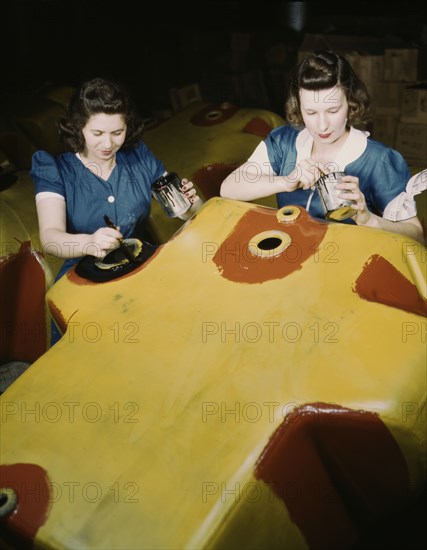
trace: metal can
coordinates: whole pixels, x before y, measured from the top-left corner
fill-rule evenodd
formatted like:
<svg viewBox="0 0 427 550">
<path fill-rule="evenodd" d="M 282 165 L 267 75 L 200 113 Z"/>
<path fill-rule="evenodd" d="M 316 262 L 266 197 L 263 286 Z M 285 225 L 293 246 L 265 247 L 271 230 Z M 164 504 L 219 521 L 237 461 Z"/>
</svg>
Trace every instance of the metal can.
<svg viewBox="0 0 427 550">
<path fill-rule="evenodd" d="M 357 211 L 353 208 L 354 204 L 353 201 L 340 198 L 338 196 L 343 190 L 335 189 L 335 185 L 339 183 L 345 174 L 344 172 L 332 172 L 322 176 L 314 183 L 318 191 L 321 202 L 325 211 L 325 219 L 336 221 L 341 221 L 354 215 Z"/>
<path fill-rule="evenodd" d="M 162 208 L 169 218 L 173 218 L 181 215 L 187 211 L 191 206 L 191 201 L 183 194 L 181 180 L 177 174 L 172 172 L 158 178 L 151 186 L 152 192 L 155 197 L 159 202 Z"/>
</svg>

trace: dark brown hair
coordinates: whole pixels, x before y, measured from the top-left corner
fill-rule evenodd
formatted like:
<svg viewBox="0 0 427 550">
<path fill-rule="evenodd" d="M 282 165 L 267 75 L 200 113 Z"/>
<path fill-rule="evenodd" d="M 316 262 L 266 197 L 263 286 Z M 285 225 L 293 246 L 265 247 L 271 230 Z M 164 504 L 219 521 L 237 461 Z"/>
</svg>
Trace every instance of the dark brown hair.
<svg viewBox="0 0 427 550">
<path fill-rule="evenodd" d="M 348 104 L 348 125 L 361 129 L 366 129 L 371 119 L 371 109 L 369 93 L 363 81 L 359 79 L 349 62 L 342 56 L 329 51 L 315 51 L 300 62 L 297 66 L 290 82 L 287 99 L 285 105 L 285 115 L 288 123 L 294 126 L 301 126 L 303 122 L 300 105 L 300 89 L 315 90 L 324 90 L 338 86 L 344 91 Z"/>
<path fill-rule="evenodd" d="M 127 128 L 126 135 L 122 148 L 130 148 L 136 145 L 142 137 L 143 122 L 125 88 L 119 83 L 101 78 L 97 78 L 84 82 L 71 98 L 66 114 L 58 122 L 59 131 L 61 140 L 74 152 L 83 152 L 85 141 L 82 130 L 92 115 L 101 113 L 122 115 Z"/>
</svg>

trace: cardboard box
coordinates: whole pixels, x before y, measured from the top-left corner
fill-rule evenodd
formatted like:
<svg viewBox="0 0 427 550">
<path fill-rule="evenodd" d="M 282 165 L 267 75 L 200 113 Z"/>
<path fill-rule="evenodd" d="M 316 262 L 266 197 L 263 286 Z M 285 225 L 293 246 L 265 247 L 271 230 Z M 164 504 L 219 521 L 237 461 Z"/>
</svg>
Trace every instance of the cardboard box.
<svg viewBox="0 0 427 550">
<path fill-rule="evenodd" d="M 405 87 L 403 91 L 401 106 L 401 122 L 419 124 L 427 124 L 427 84 L 422 84 L 418 85 Z"/>
<path fill-rule="evenodd" d="M 419 173 L 426 169 L 427 169 L 427 155 L 425 158 L 421 159 L 422 158 L 418 159 L 405 158 L 408 164 L 411 174 L 412 175 L 418 174 Z"/>
<path fill-rule="evenodd" d="M 375 114 L 380 116 L 387 115 L 399 116 L 401 112 L 401 107 L 403 91 L 405 85 L 399 82 L 386 82 L 382 80 L 374 82 L 371 91 L 371 96 L 372 102 L 375 112 Z"/>
<path fill-rule="evenodd" d="M 358 77 L 364 82 L 367 87 L 370 94 L 373 95 L 375 86 L 377 82 L 383 80 L 384 66 L 384 55 L 371 55 L 359 54 L 355 52 L 343 55 L 349 61 Z"/>
<path fill-rule="evenodd" d="M 384 53 L 384 81 L 390 81 L 413 82 L 418 80 L 418 49 L 414 48 L 408 49 L 403 49 L 385 48 Z"/>
<path fill-rule="evenodd" d="M 390 147 L 395 148 L 397 126 L 400 118 L 396 115 L 383 115 L 381 116 L 375 116 L 373 120 L 373 127 L 371 133 L 371 137 L 376 140 L 381 142 Z"/>
<path fill-rule="evenodd" d="M 172 106 L 173 112 L 175 113 L 180 111 L 192 103 L 202 101 L 199 86 L 197 83 L 195 83 L 179 88 L 173 88 L 169 90 L 169 94 Z"/>
<path fill-rule="evenodd" d="M 398 124 L 396 138 L 396 148 L 405 158 L 416 159 L 425 159 L 427 155 L 427 125 L 421 124 L 412 124 L 399 122 Z"/>
</svg>

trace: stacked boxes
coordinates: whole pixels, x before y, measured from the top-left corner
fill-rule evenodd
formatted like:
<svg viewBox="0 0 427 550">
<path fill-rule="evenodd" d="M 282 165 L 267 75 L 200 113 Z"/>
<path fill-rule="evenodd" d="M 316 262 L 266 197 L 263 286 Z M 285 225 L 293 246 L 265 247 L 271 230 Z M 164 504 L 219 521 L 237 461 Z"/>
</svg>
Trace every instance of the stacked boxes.
<svg viewBox="0 0 427 550">
<path fill-rule="evenodd" d="M 397 126 L 396 141 L 395 147 L 403 154 L 410 164 L 418 165 L 423 169 L 427 168 L 427 84 L 417 84 L 419 85 L 408 86 L 403 90 L 400 119 Z"/>
<path fill-rule="evenodd" d="M 373 95 L 373 102 L 377 109 L 372 132 L 374 138 L 381 140 L 381 129 L 384 125 L 384 120 L 387 116 L 391 130 L 387 144 L 397 149 L 405 158 L 411 166 L 418 166 L 422 169 L 427 168 L 427 84 L 418 80 L 418 57 L 419 53 L 417 49 L 385 49 L 384 56 L 383 88 L 378 88 L 378 93 Z M 384 109 L 387 102 L 392 94 L 395 94 L 396 113 L 386 113 Z"/>
<path fill-rule="evenodd" d="M 397 126 L 399 121 L 401 108 L 402 96 L 405 85 L 401 82 L 387 82 L 383 80 L 377 80 L 372 86 L 371 94 L 374 110 L 374 115 L 372 131 L 373 138 L 393 148 L 395 147 L 396 140 Z"/>
</svg>

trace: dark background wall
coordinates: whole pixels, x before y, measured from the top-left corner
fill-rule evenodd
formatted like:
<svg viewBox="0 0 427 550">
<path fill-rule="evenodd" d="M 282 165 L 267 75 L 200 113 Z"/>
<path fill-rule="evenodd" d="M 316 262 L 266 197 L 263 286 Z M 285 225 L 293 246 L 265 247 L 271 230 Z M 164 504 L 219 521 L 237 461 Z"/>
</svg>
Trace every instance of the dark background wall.
<svg viewBox="0 0 427 550">
<path fill-rule="evenodd" d="M 246 106 L 265 107 L 282 113 L 283 94 L 289 72 L 295 62 L 298 49 L 306 33 L 327 33 L 369 36 L 382 41 L 389 47 L 419 47 L 425 49 L 427 45 L 427 24 L 423 2 L 407 2 L 398 7 L 367 2 L 260 2 L 256 7 L 245 1 L 212 2 L 208 1 L 170 3 L 155 1 L 33 0 L 9 0 L 3 6 L 1 16 L 2 63 L 1 67 L 2 95 L 35 89 L 47 83 L 76 84 L 87 78 L 99 75 L 120 78 L 133 89 L 143 111 L 148 115 L 154 110 L 170 108 L 169 90 L 197 82 L 204 99 L 215 101 L 231 101 Z"/>
</svg>

